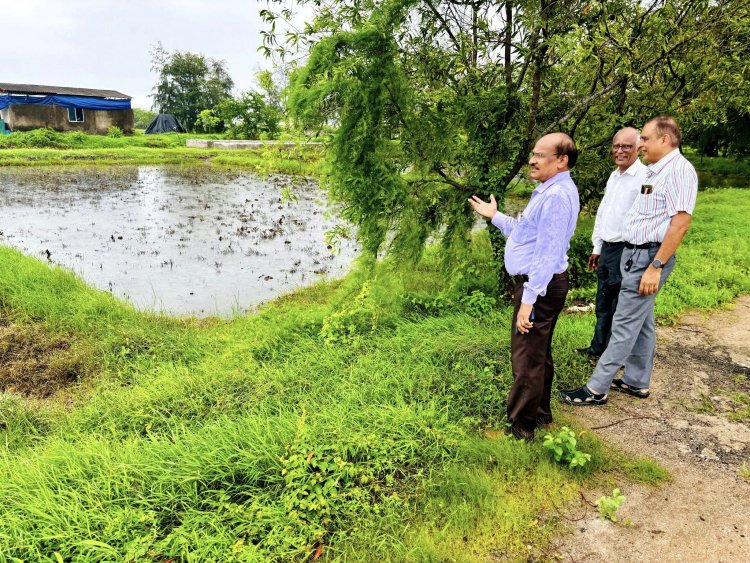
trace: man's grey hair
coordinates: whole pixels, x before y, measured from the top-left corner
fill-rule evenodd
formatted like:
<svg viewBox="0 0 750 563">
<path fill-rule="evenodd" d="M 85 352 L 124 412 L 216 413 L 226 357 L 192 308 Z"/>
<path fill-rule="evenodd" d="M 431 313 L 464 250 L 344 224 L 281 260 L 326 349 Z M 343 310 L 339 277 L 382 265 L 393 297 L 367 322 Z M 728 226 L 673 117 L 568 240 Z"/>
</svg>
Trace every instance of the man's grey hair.
<svg viewBox="0 0 750 563">
<path fill-rule="evenodd" d="M 613 138 L 616 137 L 621 134 L 635 134 L 636 146 L 640 139 L 640 131 L 637 129 L 633 127 L 624 127 L 617 132 Z"/>
</svg>

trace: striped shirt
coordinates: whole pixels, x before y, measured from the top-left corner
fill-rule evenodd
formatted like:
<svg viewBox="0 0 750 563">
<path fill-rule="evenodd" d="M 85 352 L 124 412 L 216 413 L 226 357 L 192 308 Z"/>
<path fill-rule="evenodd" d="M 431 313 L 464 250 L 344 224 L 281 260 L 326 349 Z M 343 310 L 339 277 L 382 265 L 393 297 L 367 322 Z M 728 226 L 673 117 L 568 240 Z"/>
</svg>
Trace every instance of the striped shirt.
<svg viewBox="0 0 750 563">
<path fill-rule="evenodd" d="M 625 219 L 624 236 L 627 243 L 640 244 L 663 241 L 671 221 L 671 217 L 682 211 L 693 214 L 697 195 L 698 180 L 694 166 L 676 149 L 649 166 L 643 186 Z"/>
</svg>

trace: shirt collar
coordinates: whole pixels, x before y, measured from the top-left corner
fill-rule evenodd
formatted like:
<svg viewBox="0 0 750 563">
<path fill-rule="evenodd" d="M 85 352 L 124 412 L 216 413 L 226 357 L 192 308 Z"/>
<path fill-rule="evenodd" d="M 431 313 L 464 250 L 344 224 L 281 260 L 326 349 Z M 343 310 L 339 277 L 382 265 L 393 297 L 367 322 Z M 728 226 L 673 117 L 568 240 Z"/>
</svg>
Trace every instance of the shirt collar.
<svg viewBox="0 0 750 563">
<path fill-rule="evenodd" d="M 638 158 L 623 172 L 619 174 L 619 168 L 616 170 L 619 176 L 629 175 L 635 177 L 640 169 L 644 166 Z"/>
<path fill-rule="evenodd" d="M 540 184 L 535 188 L 534 193 L 540 194 L 547 190 L 551 186 L 561 181 L 566 179 L 570 179 L 570 171 L 566 170 L 558 173 L 553 176 L 544 182 Z"/>
<path fill-rule="evenodd" d="M 648 168 L 649 172 L 653 175 L 658 173 L 670 162 L 678 155 L 680 154 L 679 147 L 664 156 L 657 162 L 649 165 Z"/>
</svg>

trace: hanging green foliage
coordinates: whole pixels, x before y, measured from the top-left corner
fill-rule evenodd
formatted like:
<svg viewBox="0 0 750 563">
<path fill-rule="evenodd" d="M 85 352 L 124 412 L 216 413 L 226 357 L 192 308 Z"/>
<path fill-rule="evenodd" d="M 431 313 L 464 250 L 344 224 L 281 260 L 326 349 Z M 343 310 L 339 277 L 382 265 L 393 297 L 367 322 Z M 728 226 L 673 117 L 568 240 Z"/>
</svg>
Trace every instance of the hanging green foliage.
<svg viewBox="0 0 750 563">
<path fill-rule="evenodd" d="M 265 52 L 282 56 L 296 49 L 309 49 L 309 58 L 292 80 L 289 101 L 296 124 L 312 132 L 330 130 L 325 183 L 335 199 L 343 203 L 345 217 L 357 225 L 364 248 L 374 254 L 387 249 L 415 259 L 432 235 L 440 235 L 447 250 L 463 243 L 475 221 L 465 201 L 473 193 L 485 198 L 493 192 L 502 206 L 505 194 L 520 179 L 534 141 L 546 132 L 565 131 L 574 137 L 583 153 L 573 174 L 585 203 L 600 194 L 613 165 L 607 149 L 616 130 L 627 125 L 639 126 L 656 114 L 686 110 L 706 96 L 707 78 L 717 66 L 706 60 L 707 49 L 723 59 L 732 58 L 730 36 L 748 20 L 748 4 L 739 0 L 608 0 L 473 2 L 414 0 L 335 0 L 323 4 L 310 0 L 299 0 L 315 13 L 303 31 L 289 31 L 283 44 L 276 23 L 293 15 L 289 10 L 261 12 L 271 28 L 263 34 Z M 497 255 L 503 246 L 499 237 L 492 237 Z M 727 85 L 731 72 L 718 81 Z"/>
</svg>

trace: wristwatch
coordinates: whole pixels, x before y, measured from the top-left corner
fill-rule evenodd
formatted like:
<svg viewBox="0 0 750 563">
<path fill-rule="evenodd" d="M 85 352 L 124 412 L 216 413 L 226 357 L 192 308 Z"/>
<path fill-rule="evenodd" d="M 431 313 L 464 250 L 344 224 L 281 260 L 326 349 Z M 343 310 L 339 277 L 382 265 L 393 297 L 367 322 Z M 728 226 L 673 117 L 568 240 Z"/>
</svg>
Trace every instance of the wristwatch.
<svg viewBox="0 0 750 563">
<path fill-rule="evenodd" d="M 651 264 L 654 268 L 658 269 L 662 269 L 664 267 L 664 263 L 660 262 L 662 261 L 658 259 L 654 259 Z"/>
</svg>

